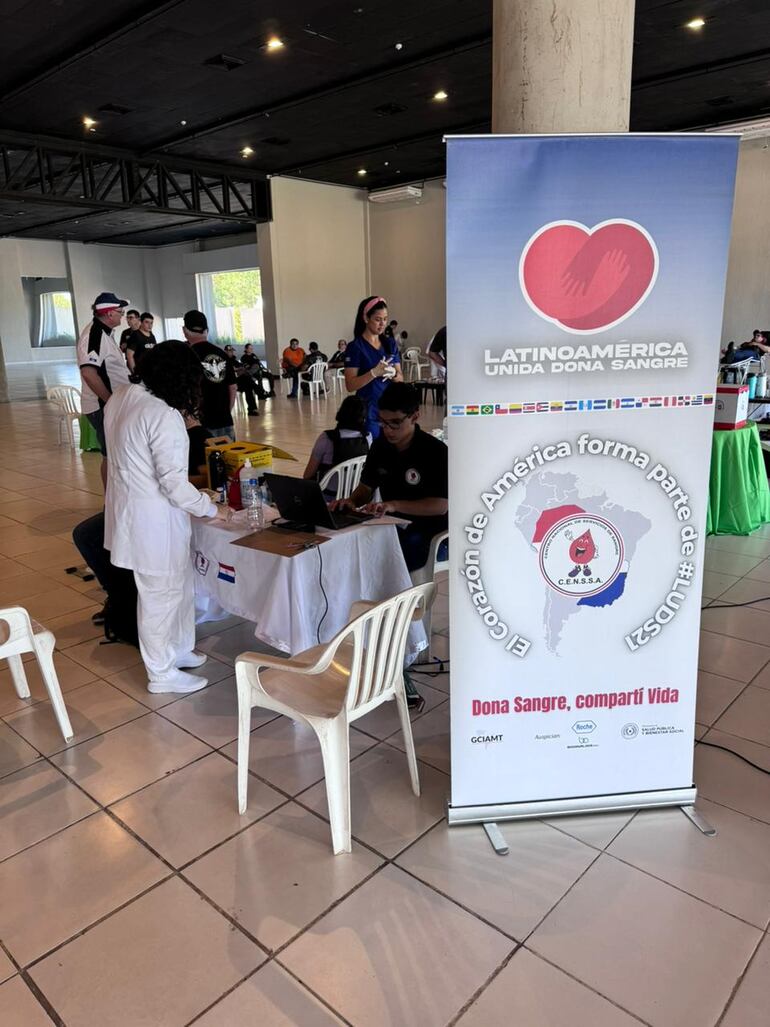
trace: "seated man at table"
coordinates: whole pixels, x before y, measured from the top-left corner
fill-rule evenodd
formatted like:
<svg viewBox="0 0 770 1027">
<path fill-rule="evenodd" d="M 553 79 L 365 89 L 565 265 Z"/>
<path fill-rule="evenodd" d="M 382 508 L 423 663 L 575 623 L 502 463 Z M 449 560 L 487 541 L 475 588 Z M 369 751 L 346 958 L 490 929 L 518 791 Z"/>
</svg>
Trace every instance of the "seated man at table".
<svg viewBox="0 0 770 1027">
<path fill-rule="evenodd" d="M 349 498 L 332 504 L 336 508 L 364 508 L 375 515 L 390 514 L 410 520 L 408 527 L 398 529 L 400 545 L 410 572 L 425 565 L 432 537 L 447 529 L 448 495 L 448 453 L 446 444 L 419 429 L 419 394 L 411 384 L 395 382 L 387 386 L 379 399 L 377 415 L 382 434 L 372 443 L 362 474 L 361 483 Z M 381 502 L 371 503 L 373 494 L 379 488 Z"/>
</svg>

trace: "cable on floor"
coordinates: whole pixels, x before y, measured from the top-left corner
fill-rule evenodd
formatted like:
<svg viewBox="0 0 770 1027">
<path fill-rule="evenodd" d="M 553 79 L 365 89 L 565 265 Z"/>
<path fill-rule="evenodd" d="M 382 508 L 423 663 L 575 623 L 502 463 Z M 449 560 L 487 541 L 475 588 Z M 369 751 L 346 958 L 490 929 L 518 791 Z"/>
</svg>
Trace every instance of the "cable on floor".
<svg viewBox="0 0 770 1027">
<path fill-rule="evenodd" d="M 757 603 L 770 601 L 770 596 L 761 597 L 741 603 L 735 603 L 715 604 L 702 607 L 702 609 L 726 609 L 750 606 Z"/>
<path fill-rule="evenodd" d="M 759 765 L 753 762 L 743 755 L 734 750 L 713 742 L 699 741 L 697 745 L 705 746 L 721 750 L 734 756 L 746 763 L 753 768 L 767 775 L 770 775 L 770 770 Z"/>
</svg>

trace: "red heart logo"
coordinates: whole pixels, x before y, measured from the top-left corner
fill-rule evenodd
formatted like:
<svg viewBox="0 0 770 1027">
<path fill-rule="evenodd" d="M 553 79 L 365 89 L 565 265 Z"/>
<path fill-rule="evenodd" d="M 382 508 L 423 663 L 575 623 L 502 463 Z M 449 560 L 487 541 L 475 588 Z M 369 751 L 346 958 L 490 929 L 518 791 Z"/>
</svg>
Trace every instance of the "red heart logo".
<svg viewBox="0 0 770 1027">
<path fill-rule="evenodd" d="M 625 220 L 612 220 L 597 225 L 591 229 L 577 222 L 565 221 L 549 223 L 533 235 L 523 250 L 519 270 L 521 288 L 528 303 L 543 318 L 572 333 L 588 334 L 606 330 L 630 316 L 647 298 L 656 280 L 658 269 L 658 252 L 652 237 L 638 224 Z"/>
</svg>

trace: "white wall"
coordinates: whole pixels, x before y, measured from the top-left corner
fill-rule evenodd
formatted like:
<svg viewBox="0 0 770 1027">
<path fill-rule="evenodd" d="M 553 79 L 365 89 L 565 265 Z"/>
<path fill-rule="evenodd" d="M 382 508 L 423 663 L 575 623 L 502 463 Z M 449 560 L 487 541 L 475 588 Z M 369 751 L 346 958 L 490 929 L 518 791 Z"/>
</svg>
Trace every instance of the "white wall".
<svg viewBox="0 0 770 1027">
<path fill-rule="evenodd" d="M 722 338 L 724 343 L 732 340 L 739 342 L 750 338 L 753 328 L 770 329 L 770 138 L 744 141 L 740 148 L 730 251 Z"/>
<path fill-rule="evenodd" d="M 357 305 L 367 293 L 366 194 L 361 190 L 284 178 L 275 178 L 271 180 L 273 221 L 259 229 L 258 240 L 261 259 L 267 356 L 270 364 L 275 367 L 278 352 L 284 349 L 293 335 L 304 344 L 314 339 L 327 354 L 333 350 L 339 337 L 350 338 Z"/>
<path fill-rule="evenodd" d="M 372 290 L 388 299 L 390 317 L 398 320 L 400 330 L 407 329 L 410 343 L 424 348 L 438 329 L 446 323 L 445 304 L 445 191 L 441 181 L 425 182 L 421 202 L 368 203 L 371 276 Z"/>
</svg>

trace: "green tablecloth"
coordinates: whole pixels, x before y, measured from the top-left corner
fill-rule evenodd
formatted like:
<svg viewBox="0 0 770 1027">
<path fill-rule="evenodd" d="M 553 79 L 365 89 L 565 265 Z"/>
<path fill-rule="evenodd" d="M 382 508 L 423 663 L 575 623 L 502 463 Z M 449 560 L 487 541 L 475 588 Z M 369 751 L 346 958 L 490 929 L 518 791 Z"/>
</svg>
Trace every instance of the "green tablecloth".
<svg viewBox="0 0 770 1027">
<path fill-rule="evenodd" d="M 748 535 L 762 524 L 770 522 L 770 492 L 756 423 L 751 423 L 742 429 L 714 431 L 711 460 L 707 522 L 707 534 Z"/>
<path fill-rule="evenodd" d="M 79 417 L 80 439 L 80 448 L 82 452 L 100 452 L 100 447 L 97 435 L 90 421 L 84 414 Z"/>
</svg>

